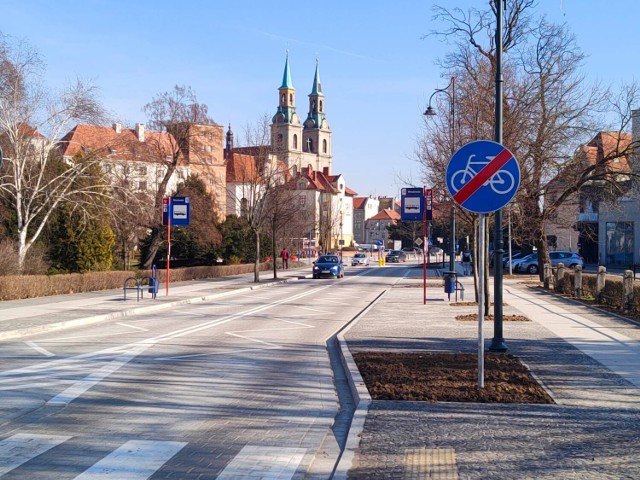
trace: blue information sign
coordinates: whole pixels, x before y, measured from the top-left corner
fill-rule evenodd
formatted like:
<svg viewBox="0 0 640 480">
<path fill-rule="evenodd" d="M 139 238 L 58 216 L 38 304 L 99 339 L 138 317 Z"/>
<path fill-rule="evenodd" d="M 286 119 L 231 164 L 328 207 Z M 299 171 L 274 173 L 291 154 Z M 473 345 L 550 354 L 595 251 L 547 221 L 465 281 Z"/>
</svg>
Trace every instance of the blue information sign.
<svg viewBox="0 0 640 480">
<path fill-rule="evenodd" d="M 490 213 L 501 209 L 516 195 L 520 182 L 520 172 L 518 163 L 512 153 L 499 143 L 486 140 L 481 140 L 468 143 L 462 147 L 453 155 L 448 164 L 446 172 L 446 182 L 449 193 L 457 204 L 469 211 L 476 213 Z"/>
<path fill-rule="evenodd" d="M 401 221 L 423 221 L 424 205 L 424 192 L 423 188 L 403 188 L 401 191 Z"/>
<path fill-rule="evenodd" d="M 167 218 L 170 214 L 170 222 L 172 226 L 190 226 L 190 196 L 181 196 L 179 197 L 171 197 L 171 199 L 163 198 L 163 225 L 167 225 Z"/>
</svg>

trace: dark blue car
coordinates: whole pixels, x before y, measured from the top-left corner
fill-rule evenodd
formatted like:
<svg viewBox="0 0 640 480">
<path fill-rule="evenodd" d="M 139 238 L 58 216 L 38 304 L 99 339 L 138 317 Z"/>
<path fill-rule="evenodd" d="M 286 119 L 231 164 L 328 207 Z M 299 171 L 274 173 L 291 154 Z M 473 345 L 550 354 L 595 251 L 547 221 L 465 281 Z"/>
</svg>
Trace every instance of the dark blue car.
<svg viewBox="0 0 640 480">
<path fill-rule="evenodd" d="M 344 277 L 344 268 L 337 255 L 322 255 L 314 262 L 313 271 L 312 271 L 314 279 L 323 277 L 332 278 L 340 278 Z"/>
</svg>

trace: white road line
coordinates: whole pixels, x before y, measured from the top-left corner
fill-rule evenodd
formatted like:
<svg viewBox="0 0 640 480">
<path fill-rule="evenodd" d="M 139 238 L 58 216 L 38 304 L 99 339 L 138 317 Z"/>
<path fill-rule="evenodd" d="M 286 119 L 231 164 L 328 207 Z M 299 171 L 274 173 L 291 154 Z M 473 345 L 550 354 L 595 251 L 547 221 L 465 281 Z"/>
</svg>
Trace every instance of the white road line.
<svg viewBox="0 0 640 480">
<path fill-rule="evenodd" d="M 150 477 L 188 443 L 184 442 L 172 442 L 133 440 L 127 442 L 75 478 L 75 480 L 93 480 L 110 479 L 144 480 Z"/>
<path fill-rule="evenodd" d="M 46 356 L 50 357 L 55 355 L 44 348 L 39 346 L 34 342 L 30 341 L 27 341 L 26 344 L 27 345 L 42 354 Z"/>
<path fill-rule="evenodd" d="M 117 322 L 117 325 L 123 326 L 129 328 L 141 331 L 149 331 L 149 329 L 128 324 L 127 323 Z"/>
<path fill-rule="evenodd" d="M 124 365 L 148 348 L 151 345 L 139 345 L 130 352 L 117 357 L 111 362 L 103 367 L 97 372 L 91 374 L 81 381 L 74 384 L 48 401 L 46 405 L 66 405 L 78 397 L 108 376 L 119 369 Z"/>
<path fill-rule="evenodd" d="M 265 479 L 272 480 L 290 480 L 294 475 L 298 466 L 302 460 L 306 452 L 306 448 L 267 447 L 246 445 L 226 467 L 217 478 L 217 480 L 236 480 L 240 479 L 251 480 Z"/>
<path fill-rule="evenodd" d="M 31 459 L 70 439 L 72 436 L 25 434 L 16 434 L 4 440 L 0 441 L 0 476 L 5 474 L 25 463 Z"/>
</svg>

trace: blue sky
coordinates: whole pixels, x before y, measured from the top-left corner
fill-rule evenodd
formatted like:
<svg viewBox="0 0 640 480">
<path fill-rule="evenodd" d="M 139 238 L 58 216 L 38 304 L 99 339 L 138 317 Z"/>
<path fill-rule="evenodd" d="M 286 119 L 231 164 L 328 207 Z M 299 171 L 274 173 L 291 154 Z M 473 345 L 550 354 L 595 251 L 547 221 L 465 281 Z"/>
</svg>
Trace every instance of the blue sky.
<svg viewBox="0 0 640 480">
<path fill-rule="evenodd" d="M 327 116 L 333 132 L 334 173 L 343 173 L 349 186 L 361 195 L 399 195 L 400 179 L 410 177 L 420 185 L 419 169 L 413 157 L 425 105 L 433 90 L 447 85 L 434 62 L 451 48 L 434 37 L 421 38 L 434 28 L 432 5 L 484 7 L 486 0 L 395 1 L 326 0 L 321 2 L 184 0 L 180 2 L 161 0 L 2 0 L 0 32 L 27 40 L 47 61 L 47 82 L 53 89 L 80 76 L 92 80 L 100 89 L 101 100 L 116 119 L 130 126 L 145 119 L 141 109 L 156 94 L 170 90 L 177 84 L 191 86 L 217 123 L 230 126 L 240 136 L 244 126 L 256 123 L 260 115 L 275 113 L 287 47 L 299 112 L 304 119 L 307 111 L 307 96 L 311 91 L 316 57 L 319 61 Z M 640 64 L 634 56 L 638 50 L 637 18 L 640 12 L 638 0 L 540 0 L 535 10 L 555 21 L 566 22 L 577 38 L 578 45 L 588 54 L 585 70 L 590 79 L 616 83 L 640 78 Z"/>
</svg>

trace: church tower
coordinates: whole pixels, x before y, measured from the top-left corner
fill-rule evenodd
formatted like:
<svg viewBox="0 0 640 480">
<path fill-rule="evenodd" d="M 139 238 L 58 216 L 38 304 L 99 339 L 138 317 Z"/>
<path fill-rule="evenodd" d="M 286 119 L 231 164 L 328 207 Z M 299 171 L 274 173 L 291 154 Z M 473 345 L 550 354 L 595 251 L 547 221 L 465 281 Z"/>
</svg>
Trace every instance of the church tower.
<svg viewBox="0 0 640 480">
<path fill-rule="evenodd" d="M 315 156 L 315 161 L 310 163 L 314 166 L 316 170 L 322 171 L 327 167 L 330 174 L 331 172 L 332 163 L 331 144 L 331 131 L 325 115 L 325 100 L 320 80 L 318 60 L 316 66 L 314 79 L 311 93 L 309 95 L 309 111 L 306 119 L 304 123 L 303 134 L 303 150 L 306 154 L 305 157 L 310 158 L 311 154 Z"/>
<path fill-rule="evenodd" d="M 282 83 L 279 89 L 279 102 L 276 114 L 272 117 L 271 134 L 271 144 L 273 152 L 293 170 L 297 171 L 300 166 L 303 148 L 303 128 L 295 106 L 295 90 L 292 84 L 289 64 L 288 51 L 287 53 Z"/>
</svg>

